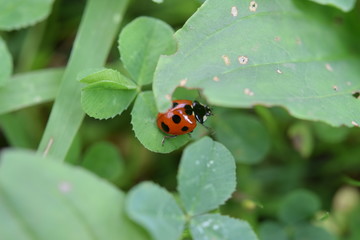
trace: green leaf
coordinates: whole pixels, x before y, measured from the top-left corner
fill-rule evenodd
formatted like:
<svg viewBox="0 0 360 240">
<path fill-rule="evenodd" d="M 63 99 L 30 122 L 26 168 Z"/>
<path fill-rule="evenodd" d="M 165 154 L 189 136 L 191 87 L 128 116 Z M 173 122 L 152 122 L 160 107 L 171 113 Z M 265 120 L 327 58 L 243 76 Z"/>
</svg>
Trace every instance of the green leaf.
<svg viewBox="0 0 360 240">
<path fill-rule="evenodd" d="M 99 119 L 108 119 L 120 114 L 128 107 L 135 97 L 137 92 L 137 88 L 136 84 L 124 76 L 120 72 L 110 69 L 104 69 L 86 76 L 79 81 L 87 84 L 89 84 L 82 89 L 81 102 L 83 109 L 89 116 Z"/>
<path fill-rule="evenodd" d="M 50 13 L 52 5 L 55 0 L 25 0 L 27 1 L 19 0 L 0 0 L 0 30 L 12 30 L 26 27 L 34 24 L 45 19 Z"/>
<path fill-rule="evenodd" d="M 352 46 L 347 46 L 353 36 L 345 31 L 348 26 L 334 24 L 333 15 L 339 15 L 328 11 L 321 12 L 322 8 L 307 1 L 292 1 L 284 0 L 274 1 L 260 0 L 256 1 L 220 0 L 207 0 L 175 35 L 178 43 L 178 50 L 174 55 L 161 57 L 154 78 L 153 90 L 158 110 L 163 111 L 170 106 L 169 100 L 176 87 L 201 88 L 210 104 L 229 107 L 251 107 L 257 104 L 268 106 L 283 106 L 294 116 L 299 118 L 324 121 L 335 126 L 343 125 L 352 126 L 360 124 L 360 116 L 359 99 L 353 98 L 352 93 L 360 88 L 360 59 L 351 52 Z"/>
<path fill-rule="evenodd" d="M 178 176 L 178 188 L 182 202 L 187 212 L 190 216 L 200 214 L 216 208 L 227 200 L 235 190 L 236 181 L 235 172 L 235 161 L 230 152 L 221 144 L 208 137 L 205 137 L 200 140 L 188 146 L 184 151 L 181 160 Z"/>
<path fill-rule="evenodd" d="M 88 87 L 93 86 L 106 88 L 123 90 L 124 89 L 137 89 L 137 85 L 129 79 L 124 76 L 119 72 L 115 70 L 111 69 L 103 69 L 99 71 L 97 71 L 88 75 L 81 79 L 80 78 L 80 82 L 84 83 L 89 84 Z M 85 89 L 87 88 L 86 86 Z"/>
<path fill-rule="evenodd" d="M 89 84 L 81 90 L 81 103 L 84 111 L 91 117 L 103 119 L 111 118 L 121 114 L 130 104 L 134 99 L 137 92 L 137 88 L 136 84 L 124 76 L 120 72 L 110 69 L 104 69 L 88 75 L 81 79 L 80 82 Z"/>
<path fill-rule="evenodd" d="M 356 0 L 309 0 L 323 5 L 328 5 L 333 6 L 345 12 L 347 12 L 351 11 L 354 7 L 356 3 Z"/>
<path fill-rule="evenodd" d="M 187 134 L 185 135 L 178 136 L 175 138 L 167 139 L 162 146 L 162 140 L 165 135 L 158 129 L 156 121 L 158 112 L 156 108 L 152 92 L 144 92 L 139 95 L 136 100 L 131 114 L 133 119 L 131 121 L 135 135 L 142 144 L 148 149 L 154 152 L 168 153 L 177 149 L 184 145 L 190 138 Z"/>
<path fill-rule="evenodd" d="M 290 127 L 288 133 L 290 138 L 291 138 L 294 148 L 299 152 L 302 157 L 306 158 L 310 156 L 313 150 L 314 146 L 313 138 L 312 133 L 308 125 L 308 124 L 301 122 L 297 122 Z"/>
<path fill-rule="evenodd" d="M 50 101 L 54 99 L 57 93 L 60 81 L 63 74 L 63 69 L 45 69 L 47 70 L 42 70 L 15 75 L 7 82 L 5 86 L 0 87 L 0 114 L 8 113 L 16 110 Z"/>
<path fill-rule="evenodd" d="M 126 205 L 126 209 L 129 217 L 140 224 L 148 230 L 154 240 L 175 240 L 179 239 L 183 231 L 185 222 L 185 217 L 172 195 L 164 189 L 153 183 L 149 182 L 143 182 L 132 189 L 127 196 Z"/>
<path fill-rule="evenodd" d="M 295 229 L 294 240 L 334 240 L 336 239 L 334 235 L 331 234 L 324 229 L 319 227 L 308 224 L 303 224 L 305 225 L 297 226 Z"/>
<path fill-rule="evenodd" d="M 291 224 L 295 224 L 306 220 L 313 216 L 314 216 L 315 212 L 320 209 L 320 201 L 317 196 L 313 193 L 309 191 L 305 190 L 297 190 L 288 194 L 281 203 L 280 208 L 278 214 L 279 218 L 285 223 Z"/>
<path fill-rule="evenodd" d="M 148 84 L 152 82 L 155 69 L 157 63 L 160 55 L 173 53 L 176 48 L 176 43 L 173 37 L 173 30 L 169 25 L 162 21 L 148 17 L 139 17 L 126 26 L 122 31 L 119 37 L 119 50 L 121 54 L 121 59 L 124 65 L 131 75 L 134 80 L 140 85 Z"/>
<path fill-rule="evenodd" d="M 128 0 L 119 1 L 117 0 L 105 0 L 101 1 L 95 0 L 88 0 L 85 10 L 69 61 L 64 74 L 44 133 L 37 151 L 41 154 L 45 153 L 60 159 L 64 159 L 79 128 L 85 115 L 81 103 L 81 83 L 76 80 L 77 75 L 87 69 L 92 69 L 102 67 L 106 61 L 109 52 L 126 8 Z"/>
<path fill-rule="evenodd" d="M 2 87 L 9 81 L 7 81 L 11 74 L 13 69 L 12 61 L 12 57 L 9 52 L 4 42 L 0 36 L 0 63 L 1 61 L 0 68 L 0 87 Z M 1 17 L 1 13 L 0 12 L 0 14 Z M 0 5 L 1 7 L 1 2 Z M 0 11 L 1 12 L 1 8 Z"/>
<path fill-rule="evenodd" d="M 124 194 L 111 185 L 80 168 L 70 166 L 52 159 L 46 159 L 32 152 L 15 150 L 7 150 L 1 154 L 0 183 L 0 226 L 1 238 L 5 240 L 46 239 L 58 240 L 69 239 L 85 240 L 96 239 L 146 239 L 144 233 L 139 230 L 127 217 L 124 210 Z"/>
<path fill-rule="evenodd" d="M 259 234 L 259 238 L 262 240 L 288 240 L 286 229 L 282 226 L 279 223 L 270 221 L 266 221 L 260 225 Z"/>
<path fill-rule="evenodd" d="M 207 239 L 216 240 L 256 240 L 258 239 L 248 223 L 244 221 L 217 214 L 206 214 L 197 216 L 191 219 L 190 226 L 191 233 L 194 240 L 209 240 Z"/>
<path fill-rule="evenodd" d="M 84 111 L 90 116 L 94 118 L 101 119 L 106 119 L 116 117 L 114 116 L 119 115 L 128 107 L 135 97 L 138 91 L 132 90 L 119 90 L 100 87 L 90 86 L 82 91 L 81 99 L 81 103 Z"/>
<path fill-rule="evenodd" d="M 215 111 L 214 121 L 216 125 L 216 138 L 229 149 L 237 161 L 243 163 L 257 163 L 261 161 L 270 149 L 270 138 L 264 125 L 256 118 L 248 114 L 232 111 Z"/>
<path fill-rule="evenodd" d="M 114 145 L 107 142 L 98 142 L 90 147 L 85 154 L 82 164 L 83 167 L 93 172 L 99 176 L 108 180 L 113 181 L 117 179 L 124 171 L 123 160 Z"/>
</svg>

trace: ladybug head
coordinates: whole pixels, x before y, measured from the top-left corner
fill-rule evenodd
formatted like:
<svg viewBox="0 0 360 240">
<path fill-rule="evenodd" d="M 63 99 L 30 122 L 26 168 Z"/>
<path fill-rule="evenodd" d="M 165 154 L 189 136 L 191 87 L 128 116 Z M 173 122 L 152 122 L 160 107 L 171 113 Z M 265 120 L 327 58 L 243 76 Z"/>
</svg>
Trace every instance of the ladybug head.
<svg viewBox="0 0 360 240">
<path fill-rule="evenodd" d="M 202 104 L 197 101 L 194 101 L 193 104 L 193 110 L 195 117 L 198 122 L 202 124 L 206 121 L 207 117 L 213 115 L 212 110 L 207 106 Z"/>
</svg>

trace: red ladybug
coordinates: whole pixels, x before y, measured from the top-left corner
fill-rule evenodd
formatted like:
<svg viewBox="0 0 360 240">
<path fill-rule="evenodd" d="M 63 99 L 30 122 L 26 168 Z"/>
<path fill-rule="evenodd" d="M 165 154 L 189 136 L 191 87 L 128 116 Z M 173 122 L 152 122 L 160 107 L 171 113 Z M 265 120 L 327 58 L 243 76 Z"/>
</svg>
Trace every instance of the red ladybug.
<svg viewBox="0 0 360 240">
<path fill-rule="evenodd" d="M 157 117 L 157 125 L 159 129 L 170 136 L 165 136 L 162 142 L 164 144 L 165 139 L 192 132 L 195 128 L 198 121 L 201 125 L 206 121 L 207 117 L 213 115 L 211 109 L 207 106 L 202 104 L 197 101 L 183 100 L 174 100 L 172 107 L 167 112 L 163 113 L 159 113 Z"/>
</svg>

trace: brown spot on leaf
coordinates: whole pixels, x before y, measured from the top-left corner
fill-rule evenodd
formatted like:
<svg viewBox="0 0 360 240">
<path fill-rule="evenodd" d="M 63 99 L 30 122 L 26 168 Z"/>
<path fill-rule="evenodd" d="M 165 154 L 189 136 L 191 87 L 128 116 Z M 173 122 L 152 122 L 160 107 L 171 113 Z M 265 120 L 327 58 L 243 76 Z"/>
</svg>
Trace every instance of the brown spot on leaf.
<svg viewBox="0 0 360 240">
<path fill-rule="evenodd" d="M 353 125 L 356 127 L 359 127 L 359 124 L 357 122 L 353 121 L 351 122 L 352 124 Z"/>
<path fill-rule="evenodd" d="M 183 86 L 181 87 L 185 86 L 188 80 L 186 77 L 184 80 L 183 78 L 180 82 L 180 86 Z"/>
<path fill-rule="evenodd" d="M 249 6 L 249 10 L 252 12 L 256 12 L 258 5 L 256 2 L 257 1 L 251 1 Z"/>
<path fill-rule="evenodd" d="M 229 57 L 226 55 L 222 55 L 222 59 L 223 59 L 225 64 L 227 65 L 231 65 L 229 64 L 231 63 Z"/>
<path fill-rule="evenodd" d="M 236 6 L 233 6 L 231 9 L 231 14 L 234 18 L 235 17 L 238 15 L 238 10 Z"/>
<path fill-rule="evenodd" d="M 333 71 L 333 69 L 329 63 L 328 63 L 326 64 L 325 65 L 326 69 L 331 72 Z"/>
<path fill-rule="evenodd" d="M 248 63 L 248 57 L 244 56 L 239 56 L 238 59 L 239 63 L 243 65 L 244 65 Z"/>
<path fill-rule="evenodd" d="M 253 96 L 254 95 L 254 91 L 253 93 L 249 88 L 245 88 L 244 90 L 244 94 L 249 96 Z"/>
<path fill-rule="evenodd" d="M 357 99 L 360 99 L 360 91 L 356 91 L 352 93 L 352 96 Z"/>
</svg>

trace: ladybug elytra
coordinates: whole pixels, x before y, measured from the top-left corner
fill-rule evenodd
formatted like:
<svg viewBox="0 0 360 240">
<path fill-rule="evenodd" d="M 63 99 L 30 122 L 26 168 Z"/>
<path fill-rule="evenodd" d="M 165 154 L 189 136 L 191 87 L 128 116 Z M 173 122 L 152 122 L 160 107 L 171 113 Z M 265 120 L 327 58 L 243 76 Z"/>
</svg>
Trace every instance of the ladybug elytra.
<svg viewBox="0 0 360 240">
<path fill-rule="evenodd" d="M 163 138 L 162 145 L 166 138 L 177 137 L 175 136 L 181 135 L 192 132 L 195 128 L 198 121 L 201 125 L 206 121 L 207 117 L 212 115 L 211 109 L 207 106 L 202 104 L 197 101 L 183 100 L 174 100 L 172 107 L 167 112 L 163 113 L 159 113 L 157 117 L 157 125 L 160 130 L 168 135 Z"/>
</svg>

